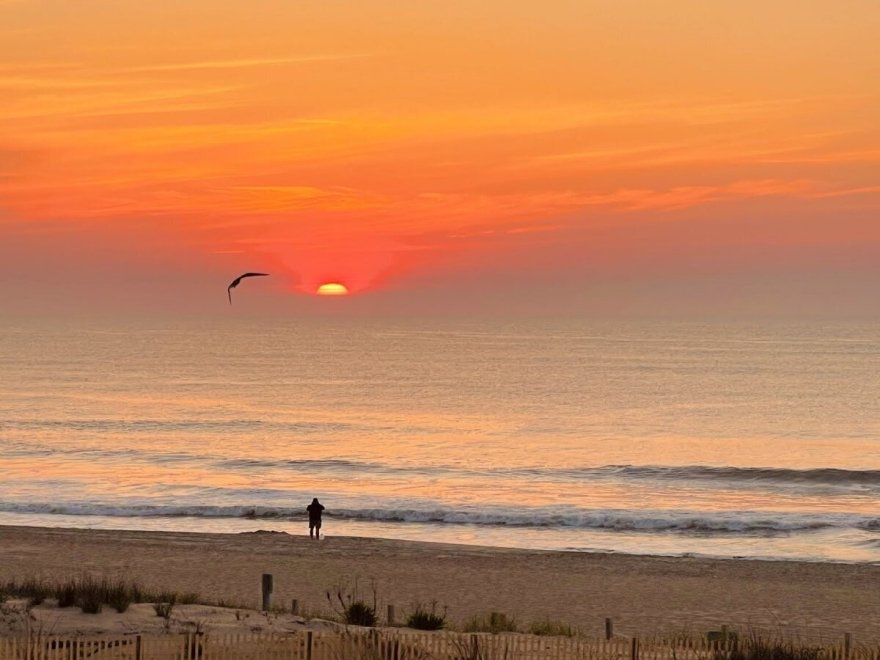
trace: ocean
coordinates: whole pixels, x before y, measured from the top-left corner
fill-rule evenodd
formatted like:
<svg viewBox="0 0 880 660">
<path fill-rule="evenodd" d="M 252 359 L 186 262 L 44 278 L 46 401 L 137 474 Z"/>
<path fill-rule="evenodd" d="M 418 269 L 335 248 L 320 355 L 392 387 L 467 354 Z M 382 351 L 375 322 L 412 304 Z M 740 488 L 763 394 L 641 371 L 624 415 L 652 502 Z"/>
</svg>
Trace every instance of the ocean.
<svg viewBox="0 0 880 660">
<path fill-rule="evenodd" d="M 275 530 L 307 535 L 306 505 L 317 496 L 325 506 L 325 537 L 347 535 L 555 550 L 857 562 L 880 562 L 880 325 L 864 323 L 696 323 L 576 320 L 505 321 L 384 319 L 21 320 L 0 318 L 0 524 L 218 532 Z"/>
</svg>

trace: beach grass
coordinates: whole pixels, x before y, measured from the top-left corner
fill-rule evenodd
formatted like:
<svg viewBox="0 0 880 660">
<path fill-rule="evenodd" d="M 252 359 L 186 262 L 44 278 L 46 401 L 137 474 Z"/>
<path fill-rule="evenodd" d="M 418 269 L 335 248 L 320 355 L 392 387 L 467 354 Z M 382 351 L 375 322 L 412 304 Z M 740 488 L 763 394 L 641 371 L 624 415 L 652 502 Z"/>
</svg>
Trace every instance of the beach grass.
<svg viewBox="0 0 880 660">
<path fill-rule="evenodd" d="M 346 606 L 344 613 L 344 620 L 346 624 L 370 627 L 374 627 L 377 621 L 377 617 L 375 609 L 363 601 L 355 601 Z"/>
<path fill-rule="evenodd" d="M 520 632 L 519 628 L 514 617 L 501 612 L 492 611 L 486 615 L 476 615 L 466 621 L 463 627 L 463 632 L 486 632 L 495 634 L 507 632 Z"/>
<path fill-rule="evenodd" d="M 75 606 L 80 607 L 84 613 L 99 613 L 105 604 L 120 613 L 125 612 L 132 603 L 180 603 L 189 604 L 202 602 L 197 593 L 190 592 L 180 593 L 168 591 L 159 592 L 146 589 L 139 583 L 122 579 L 98 578 L 87 574 L 81 576 L 52 581 L 39 578 L 29 577 L 19 580 L 10 580 L 0 586 L 0 592 L 8 597 L 26 598 L 29 605 L 38 605 L 48 598 L 56 598 L 58 607 L 63 608 Z"/>
<path fill-rule="evenodd" d="M 329 590 L 325 593 L 330 608 L 335 609 L 341 621 L 347 624 L 369 627 L 375 627 L 378 621 L 377 610 L 378 597 L 375 582 L 371 582 L 372 605 L 368 603 L 366 598 L 362 593 L 357 579 L 351 587 L 344 583 L 338 584 L 333 591 Z"/>
<path fill-rule="evenodd" d="M 571 625 L 558 621 L 547 619 L 536 621 L 531 623 L 527 631 L 529 634 L 543 636 L 576 637 L 579 633 Z"/>
<path fill-rule="evenodd" d="M 777 639 L 768 639 L 752 634 L 744 643 L 737 643 L 731 650 L 717 650 L 715 656 L 715 660 L 819 660 L 824 656 L 822 647 L 799 644 L 794 642 Z"/>
<path fill-rule="evenodd" d="M 28 599 L 30 605 L 39 605 L 48 597 L 53 595 L 52 585 L 40 579 L 32 577 L 28 577 L 20 581 L 11 580 L 0 586 L 0 592 L 5 593 L 7 598 L 12 597 Z"/>
<path fill-rule="evenodd" d="M 446 607 L 441 614 L 438 610 L 438 605 L 437 601 L 432 601 L 430 608 L 422 603 L 416 604 L 415 609 L 407 616 L 406 625 L 407 627 L 420 630 L 442 630 L 446 625 Z"/>
<path fill-rule="evenodd" d="M 157 616 L 169 621 L 177 599 L 171 598 L 171 599 L 153 604 L 153 608 Z"/>
</svg>

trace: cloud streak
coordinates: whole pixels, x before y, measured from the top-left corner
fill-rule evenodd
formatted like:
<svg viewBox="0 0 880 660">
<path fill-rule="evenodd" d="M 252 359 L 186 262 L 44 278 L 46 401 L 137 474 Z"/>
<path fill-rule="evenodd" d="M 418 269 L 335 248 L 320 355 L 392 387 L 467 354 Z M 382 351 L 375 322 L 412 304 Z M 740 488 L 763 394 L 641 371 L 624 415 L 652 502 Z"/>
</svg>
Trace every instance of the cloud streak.
<svg viewBox="0 0 880 660">
<path fill-rule="evenodd" d="M 108 73 L 137 73 L 187 71 L 199 71 L 215 69 L 236 69 L 286 65 L 343 61 L 375 57 L 373 53 L 319 53 L 298 56 L 274 58 L 260 58 L 224 59 L 169 63 L 109 69 Z"/>
</svg>

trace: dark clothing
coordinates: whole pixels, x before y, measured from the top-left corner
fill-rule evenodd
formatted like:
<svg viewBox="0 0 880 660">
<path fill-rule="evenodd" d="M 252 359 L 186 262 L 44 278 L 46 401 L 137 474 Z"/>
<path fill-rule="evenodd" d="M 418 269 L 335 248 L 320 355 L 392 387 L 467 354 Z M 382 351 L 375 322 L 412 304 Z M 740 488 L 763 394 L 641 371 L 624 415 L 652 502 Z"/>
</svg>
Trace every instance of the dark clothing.
<svg viewBox="0 0 880 660">
<path fill-rule="evenodd" d="M 320 524 L 323 511 L 325 507 L 318 502 L 314 502 L 305 508 L 307 509 L 309 516 L 309 520 L 310 526 L 314 523 Z"/>
<path fill-rule="evenodd" d="M 320 539 L 321 519 L 323 511 L 325 507 L 321 505 L 317 498 L 313 498 L 312 502 L 306 509 L 309 515 L 309 528 L 310 538 Z"/>
</svg>

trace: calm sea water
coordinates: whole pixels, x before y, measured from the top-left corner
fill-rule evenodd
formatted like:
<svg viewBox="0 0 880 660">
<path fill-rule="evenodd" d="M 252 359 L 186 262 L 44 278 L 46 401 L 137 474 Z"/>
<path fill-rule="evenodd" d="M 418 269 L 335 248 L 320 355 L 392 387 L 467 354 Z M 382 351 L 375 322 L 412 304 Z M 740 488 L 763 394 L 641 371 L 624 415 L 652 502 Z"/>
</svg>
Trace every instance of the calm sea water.
<svg viewBox="0 0 880 660">
<path fill-rule="evenodd" d="M 323 320 L 99 321 L 20 321 L 0 320 L 0 524 L 233 532 L 264 529 L 306 534 L 305 507 L 314 495 L 324 503 L 326 536 L 354 535 L 534 548 L 877 562 L 880 554 L 880 326 L 853 324 L 700 324 L 573 321 L 492 322 Z"/>
</svg>

